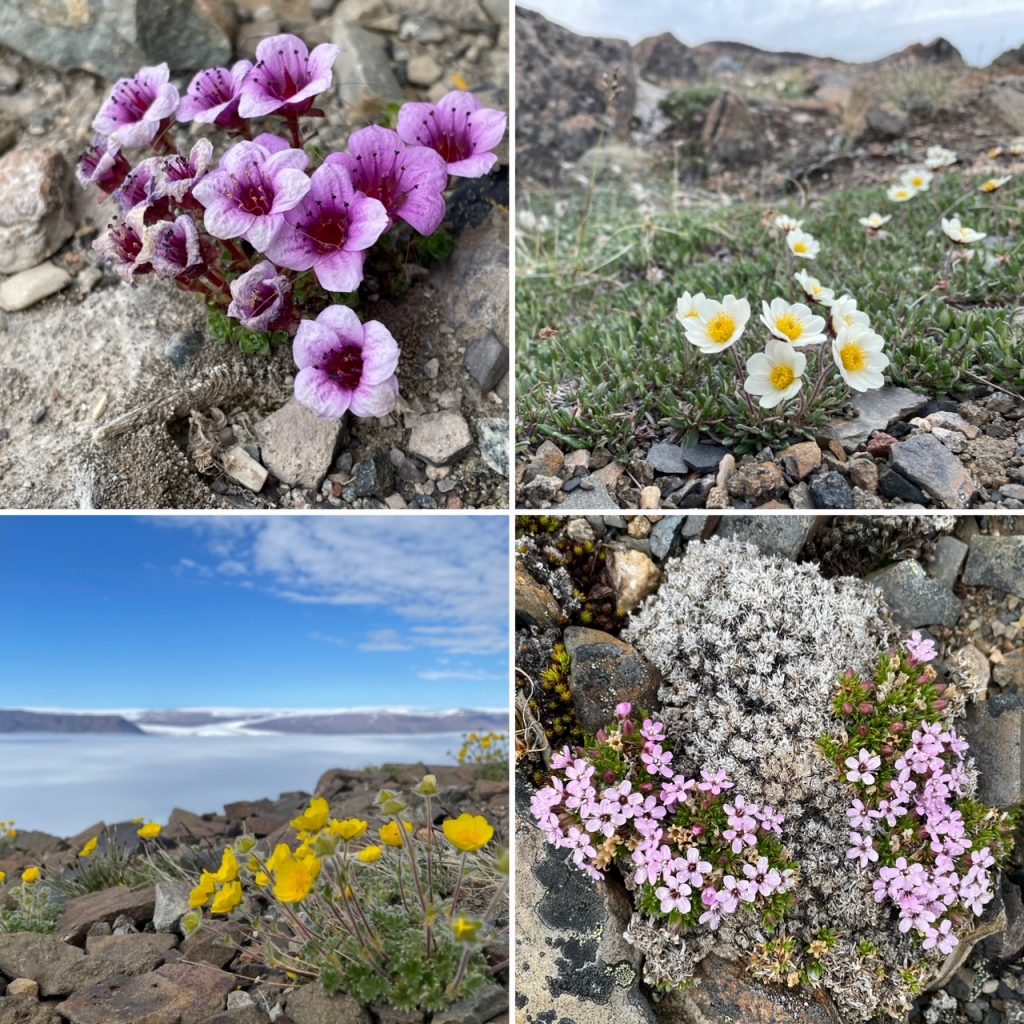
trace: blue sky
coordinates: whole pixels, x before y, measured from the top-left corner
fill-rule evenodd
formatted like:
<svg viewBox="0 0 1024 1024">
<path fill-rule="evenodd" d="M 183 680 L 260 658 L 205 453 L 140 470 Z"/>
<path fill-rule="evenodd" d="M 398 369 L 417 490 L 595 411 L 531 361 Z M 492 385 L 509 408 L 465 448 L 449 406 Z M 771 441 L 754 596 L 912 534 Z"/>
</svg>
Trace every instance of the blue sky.
<svg viewBox="0 0 1024 1024">
<path fill-rule="evenodd" d="M 413 706 L 427 708 L 508 706 L 508 518 L 476 516 L 356 517 L 242 516 L 186 517 L 0 516 L 0 707 L 124 708 Z"/>
<path fill-rule="evenodd" d="M 1019 0 L 865 0 L 692 0 L 640 0 L 631 4 L 617 0 L 526 0 L 525 5 L 583 34 L 616 36 L 636 40 L 668 30 L 689 45 L 714 40 L 735 40 L 771 50 L 791 50 L 854 61 L 876 60 L 915 42 L 927 42 L 940 35 L 955 43 L 968 63 L 984 67 L 1004 50 L 1024 44 L 1024 4 Z"/>
</svg>

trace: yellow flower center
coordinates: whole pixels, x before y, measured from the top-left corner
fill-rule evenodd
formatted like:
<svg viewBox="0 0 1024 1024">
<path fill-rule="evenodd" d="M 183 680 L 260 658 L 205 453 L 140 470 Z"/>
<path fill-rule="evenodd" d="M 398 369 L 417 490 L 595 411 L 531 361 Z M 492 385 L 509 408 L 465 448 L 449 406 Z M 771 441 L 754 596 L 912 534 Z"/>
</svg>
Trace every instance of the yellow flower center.
<svg viewBox="0 0 1024 1024">
<path fill-rule="evenodd" d="M 777 390 L 783 390 L 789 387 L 795 379 L 795 372 L 787 365 L 778 365 L 772 368 L 770 376 L 770 380 L 773 387 Z"/>
<path fill-rule="evenodd" d="M 776 323 L 776 328 L 793 342 L 797 341 L 802 335 L 804 330 L 804 326 L 800 318 L 791 312 L 788 312 L 777 318 Z"/>
<path fill-rule="evenodd" d="M 997 182 L 991 179 L 984 182 L 981 186 L 981 190 L 985 192 L 990 192 L 994 191 L 999 187 Z"/>
<path fill-rule="evenodd" d="M 921 188 L 924 184 L 924 179 L 921 177 L 914 177 L 910 179 L 912 185 L 916 188 Z"/>
<path fill-rule="evenodd" d="M 699 315 L 696 309 L 691 309 L 685 316 L 685 318 L 695 318 L 699 316 Z"/>
<path fill-rule="evenodd" d="M 730 315 L 724 312 L 719 312 L 708 322 L 707 333 L 711 340 L 717 344 L 724 344 L 730 340 L 736 328 L 736 322 Z"/>
<path fill-rule="evenodd" d="M 842 348 L 840 355 L 843 365 L 846 370 L 854 373 L 863 371 L 867 365 L 867 355 L 864 349 L 858 343 L 850 343 Z"/>
<path fill-rule="evenodd" d="M 802 241 L 797 241 L 793 247 L 795 252 L 801 254 L 808 252 L 808 247 L 806 243 Z"/>
<path fill-rule="evenodd" d="M 847 326 L 852 326 L 855 321 L 853 314 L 843 314 L 842 317 Z"/>
</svg>

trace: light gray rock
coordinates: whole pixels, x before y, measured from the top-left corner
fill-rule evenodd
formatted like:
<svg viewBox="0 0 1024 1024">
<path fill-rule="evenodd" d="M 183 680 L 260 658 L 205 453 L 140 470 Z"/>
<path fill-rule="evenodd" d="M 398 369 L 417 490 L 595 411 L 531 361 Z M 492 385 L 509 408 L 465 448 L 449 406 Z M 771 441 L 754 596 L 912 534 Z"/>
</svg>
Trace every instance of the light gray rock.
<svg viewBox="0 0 1024 1024">
<path fill-rule="evenodd" d="M 332 421 L 320 419 L 293 397 L 281 408 L 256 423 L 254 429 L 260 448 L 263 463 L 272 474 L 284 483 L 310 488 L 318 487 L 327 473 L 343 439 L 344 431 L 342 420 Z"/>
<path fill-rule="evenodd" d="M 658 521 L 652 528 L 649 540 L 651 552 L 654 557 L 664 559 L 672 552 L 683 518 L 679 516 L 666 516 Z"/>
<path fill-rule="evenodd" d="M 329 996 L 320 984 L 314 982 L 299 987 L 289 994 L 286 1001 L 287 1014 L 295 1024 L 370 1024 L 371 1018 L 367 1010 L 361 1007 L 351 996 L 344 994 Z"/>
<path fill-rule="evenodd" d="M 492 330 L 472 341 L 467 345 L 464 358 L 464 364 L 470 375 L 484 393 L 491 391 L 502 379 L 508 371 L 509 361 L 509 352 Z"/>
<path fill-rule="evenodd" d="M 61 290 L 72 281 L 71 274 L 48 261 L 30 269 L 22 271 L 5 280 L 0 286 L 0 308 L 8 312 L 12 312 L 24 309 Z"/>
<path fill-rule="evenodd" d="M 507 420 L 494 418 L 485 418 L 477 421 L 475 425 L 478 439 L 478 446 L 483 462 L 494 472 L 505 477 L 509 476 L 509 426 Z"/>
<path fill-rule="evenodd" d="M 189 911 L 189 898 L 191 887 L 185 882 L 158 882 L 155 888 L 155 904 L 153 918 L 153 927 L 156 932 L 174 932 L 183 916 Z"/>
<path fill-rule="evenodd" d="M 1021 740 L 1024 729 L 1024 696 L 1018 693 L 990 694 L 988 699 L 968 706 L 964 730 L 978 769 L 978 800 L 1007 809 L 1024 801 L 1024 745 Z"/>
<path fill-rule="evenodd" d="M 869 575 L 866 579 L 881 591 L 896 621 L 908 629 L 932 625 L 952 626 L 957 623 L 963 604 L 947 587 L 928 576 L 918 561 L 913 558 L 887 566 Z"/>
<path fill-rule="evenodd" d="M 782 556 L 795 561 L 800 552 L 813 535 L 821 521 L 820 515 L 795 515 L 763 516 L 734 516 L 724 517 L 717 530 L 717 536 L 752 543 L 766 554 Z"/>
<path fill-rule="evenodd" d="M 1024 536 L 995 536 L 978 534 L 970 538 L 968 556 L 962 579 L 963 583 L 970 586 L 986 586 L 1024 598 Z"/>
<path fill-rule="evenodd" d="M 608 490 L 604 482 L 597 476 L 591 475 L 582 482 L 593 485 L 588 488 L 581 486 L 570 492 L 557 508 L 566 510 L 577 509 L 605 510 L 617 508 L 617 504 Z"/>
<path fill-rule="evenodd" d="M 406 72 L 409 82 L 416 86 L 429 87 L 439 80 L 443 74 L 443 70 L 434 58 L 428 54 L 415 57 L 408 62 Z"/>
<path fill-rule="evenodd" d="M 410 454 L 418 456 L 435 465 L 446 465 L 453 462 L 471 446 L 472 438 L 468 425 L 462 415 L 456 412 L 445 410 L 418 417 L 413 424 L 407 450 Z"/>
<path fill-rule="evenodd" d="M 928 397 L 900 387 L 887 387 L 855 395 L 849 402 L 858 415 L 853 419 L 832 419 L 826 432 L 829 437 L 839 441 L 847 451 L 851 452 L 868 440 L 875 430 L 884 430 L 891 424 L 921 410 L 928 402 Z"/>
<path fill-rule="evenodd" d="M 690 468 L 680 446 L 664 442 L 660 442 L 653 445 L 645 456 L 645 461 L 653 467 L 656 472 L 667 475 L 688 473 Z"/>
<path fill-rule="evenodd" d="M 431 1024 L 484 1024 L 508 1012 L 509 1004 L 509 993 L 499 985 L 488 983 L 471 997 L 457 1002 L 445 1009 L 434 1013 Z"/>
<path fill-rule="evenodd" d="M 928 574 L 944 586 L 951 590 L 956 583 L 968 551 L 968 545 L 948 534 L 944 534 L 936 541 L 933 558 L 926 567 Z"/>
<path fill-rule="evenodd" d="M 974 482 L 961 461 L 933 435 L 925 433 L 912 436 L 894 445 L 890 452 L 890 463 L 895 470 L 918 486 L 941 507 L 955 509 L 966 508 L 977 489 Z"/>
<path fill-rule="evenodd" d="M 343 10 L 335 13 L 332 42 L 341 49 L 345 61 L 344 72 L 336 75 L 339 98 L 346 109 L 361 109 L 368 101 L 401 102 L 403 98 L 401 89 L 393 72 L 386 52 L 384 37 L 346 20 Z"/>
<path fill-rule="evenodd" d="M 14 273 L 34 267 L 56 252 L 76 229 L 71 198 L 72 176 L 66 160 L 57 150 L 49 148 L 13 150 L 0 159 L 0 273 Z M 2 4 L 0 0 L 0 25 L 4 20 Z"/>
<path fill-rule="evenodd" d="M 221 461 L 225 474 L 231 479 L 255 493 L 259 492 L 265 484 L 269 474 L 267 470 L 259 461 L 255 459 L 240 445 L 236 445 L 224 452 Z"/>
</svg>

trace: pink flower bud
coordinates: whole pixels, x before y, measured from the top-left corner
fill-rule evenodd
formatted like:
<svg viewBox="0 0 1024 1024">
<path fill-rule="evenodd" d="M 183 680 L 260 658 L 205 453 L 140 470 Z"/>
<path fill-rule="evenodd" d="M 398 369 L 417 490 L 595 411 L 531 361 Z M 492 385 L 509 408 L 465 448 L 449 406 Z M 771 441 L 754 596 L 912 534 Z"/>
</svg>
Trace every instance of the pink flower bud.
<svg viewBox="0 0 1024 1024">
<path fill-rule="evenodd" d="M 935 701 L 933 706 L 937 711 L 941 711 L 945 709 L 949 706 L 949 701 L 944 698 Z"/>
<path fill-rule="evenodd" d="M 892 725 L 892 732 L 898 735 L 903 733 L 906 728 L 905 724 L 902 722 L 897 722 Z"/>
<path fill-rule="evenodd" d="M 862 725 L 858 727 L 857 732 L 859 736 L 863 738 L 867 736 L 869 732 L 867 725 Z"/>
<path fill-rule="evenodd" d="M 632 709 L 630 702 L 622 702 L 617 704 L 615 710 L 616 716 L 621 720 L 629 717 Z"/>
<path fill-rule="evenodd" d="M 881 751 L 882 754 L 887 757 L 892 755 L 894 752 L 894 748 L 889 744 L 883 744 Z"/>
<path fill-rule="evenodd" d="M 652 792 L 653 788 L 653 783 L 649 782 L 641 783 L 640 788 L 641 792 L 648 793 Z"/>
<path fill-rule="evenodd" d="M 625 736 L 632 736 L 636 731 L 636 726 L 632 719 L 627 719 L 622 724 L 622 731 Z"/>
<path fill-rule="evenodd" d="M 858 707 L 859 712 L 864 715 L 869 715 L 873 713 L 874 709 L 874 705 L 866 701 L 861 703 Z"/>
<path fill-rule="evenodd" d="M 605 772 L 603 777 L 606 784 L 611 785 L 616 782 L 616 774 L 610 770 Z"/>
<path fill-rule="evenodd" d="M 845 702 L 842 707 L 843 714 L 849 716 L 854 713 L 854 707 L 850 702 Z"/>
<path fill-rule="evenodd" d="M 607 735 L 606 731 L 602 728 L 597 731 L 595 739 L 600 743 L 607 743 Z"/>
</svg>

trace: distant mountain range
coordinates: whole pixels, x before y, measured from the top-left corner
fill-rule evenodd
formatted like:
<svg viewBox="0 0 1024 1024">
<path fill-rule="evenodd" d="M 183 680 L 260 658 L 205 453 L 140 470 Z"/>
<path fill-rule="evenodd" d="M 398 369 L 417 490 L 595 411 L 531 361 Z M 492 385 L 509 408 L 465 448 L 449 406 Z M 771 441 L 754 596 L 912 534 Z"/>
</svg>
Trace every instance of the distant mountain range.
<svg viewBox="0 0 1024 1024">
<path fill-rule="evenodd" d="M 508 731 L 508 714 L 502 711 L 474 709 L 455 709 L 440 711 L 383 708 L 379 709 L 239 711 L 216 709 L 152 710 L 111 713 L 34 711 L 17 709 L 0 709 L 0 733 L 117 733 L 213 736 L 267 734 L 358 735 L 375 734 L 401 735 L 455 733 L 473 731 Z"/>
</svg>

